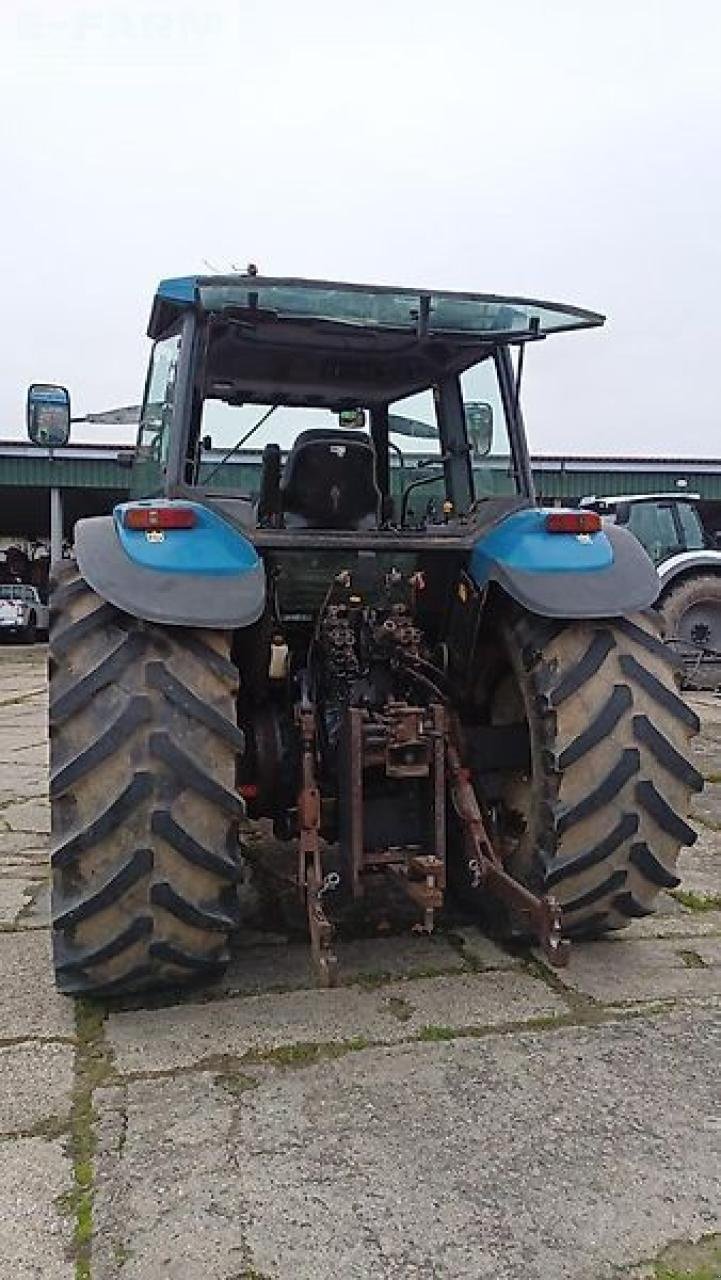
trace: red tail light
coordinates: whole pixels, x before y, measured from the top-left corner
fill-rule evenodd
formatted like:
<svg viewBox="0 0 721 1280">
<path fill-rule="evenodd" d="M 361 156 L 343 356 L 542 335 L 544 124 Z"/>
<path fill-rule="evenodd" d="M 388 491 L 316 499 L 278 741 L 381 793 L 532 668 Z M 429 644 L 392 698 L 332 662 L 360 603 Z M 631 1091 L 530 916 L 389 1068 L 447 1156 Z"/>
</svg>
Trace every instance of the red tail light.
<svg viewBox="0 0 721 1280">
<path fill-rule="evenodd" d="M 148 531 L 153 530 L 186 529 L 194 527 L 197 523 L 195 511 L 191 508 L 181 506 L 156 506 L 130 507 L 125 511 L 123 519 L 124 527 L 134 530 Z"/>
<path fill-rule="evenodd" d="M 560 511 L 548 514 L 545 523 L 546 530 L 551 533 L 578 534 L 592 534 L 600 531 L 602 526 L 601 517 L 597 512 L 583 511 Z"/>
</svg>

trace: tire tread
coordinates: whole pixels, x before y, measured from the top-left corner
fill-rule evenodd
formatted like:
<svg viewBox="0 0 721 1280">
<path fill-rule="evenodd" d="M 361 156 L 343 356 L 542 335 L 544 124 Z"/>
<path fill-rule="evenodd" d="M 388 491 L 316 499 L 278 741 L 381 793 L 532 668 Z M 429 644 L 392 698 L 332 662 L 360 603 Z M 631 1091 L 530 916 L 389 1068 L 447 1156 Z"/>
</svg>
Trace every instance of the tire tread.
<svg viewBox="0 0 721 1280">
<path fill-rule="evenodd" d="M 52 924 L 53 947 L 57 987 L 66 994 L 111 996 L 218 976 L 228 958 L 227 939 L 239 923 L 237 889 L 241 868 L 237 831 L 245 807 L 234 789 L 237 758 L 245 741 L 236 721 L 237 670 L 230 659 L 231 634 L 160 627 L 133 619 L 97 596 L 70 564 L 55 576 L 52 588 L 51 685 Z"/>
<path fill-rule="evenodd" d="M 533 780 L 528 836 L 516 844 L 508 862 L 509 871 L 534 890 L 551 892 L 561 905 L 567 936 L 597 936 L 651 912 L 659 891 L 679 885 L 675 867 L 680 846 L 693 844 L 697 836 L 685 817 L 691 794 L 703 788 L 703 778 L 688 758 L 688 743 L 700 728 L 698 717 L 677 693 L 673 681 L 673 662 L 658 635 L 658 624 L 643 615 L 594 623 L 572 622 L 550 634 L 544 620 L 514 612 L 502 624 L 507 651 L 523 695 L 532 739 Z"/>
</svg>

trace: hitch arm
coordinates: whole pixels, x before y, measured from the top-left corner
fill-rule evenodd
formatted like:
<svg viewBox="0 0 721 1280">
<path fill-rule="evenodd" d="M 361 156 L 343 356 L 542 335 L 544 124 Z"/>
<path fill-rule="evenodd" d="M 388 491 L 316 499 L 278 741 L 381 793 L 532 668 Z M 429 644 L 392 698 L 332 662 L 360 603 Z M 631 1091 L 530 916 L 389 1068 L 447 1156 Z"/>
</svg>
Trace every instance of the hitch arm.
<svg viewBox="0 0 721 1280">
<path fill-rule="evenodd" d="M 315 767 L 315 713 L 312 707 L 303 705 L 298 712 L 301 741 L 301 785 L 298 796 L 299 850 L 298 882 L 301 893 L 305 895 L 313 961 L 319 983 L 324 986 L 335 986 L 337 978 L 337 958 L 333 948 L 333 927 L 326 914 L 322 900 L 324 892 L 337 886 L 338 878 L 334 873 L 323 878 L 319 836 L 321 809 Z"/>
<path fill-rule="evenodd" d="M 562 935 L 561 907 L 551 895 L 538 896 L 514 878 L 505 870 L 486 830 L 477 798 L 470 779 L 469 770 L 463 765 L 460 746 L 461 731 L 456 718 L 451 715 L 448 722 L 446 749 L 450 791 L 454 806 L 462 825 L 469 871 L 475 888 L 485 887 L 488 892 L 505 903 L 513 913 L 526 922 L 530 930 L 538 940 L 551 964 L 560 968 L 568 963 L 570 944 Z"/>
</svg>

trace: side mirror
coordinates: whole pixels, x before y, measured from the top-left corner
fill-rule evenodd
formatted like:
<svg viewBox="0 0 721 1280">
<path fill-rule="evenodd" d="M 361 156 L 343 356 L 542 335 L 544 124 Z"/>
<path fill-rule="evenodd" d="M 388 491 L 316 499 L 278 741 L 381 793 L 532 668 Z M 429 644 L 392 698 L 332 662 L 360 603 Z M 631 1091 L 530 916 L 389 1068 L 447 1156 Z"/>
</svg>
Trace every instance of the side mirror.
<svg viewBox="0 0 721 1280">
<path fill-rule="evenodd" d="M 473 457 L 480 458 L 487 456 L 491 450 L 493 439 L 493 407 L 487 402 L 474 402 L 470 401 L 465 403 L 464 408 L 466 427 Z"/>
<path fill-rule="evenodd" d="M 31 384 L 27 394 L 27 435 L 34 444 L 49 448 L 61 447 L 67 443 L 70 435 L 70 393 L 63 387 L 47 384 Z"/>
</svg>

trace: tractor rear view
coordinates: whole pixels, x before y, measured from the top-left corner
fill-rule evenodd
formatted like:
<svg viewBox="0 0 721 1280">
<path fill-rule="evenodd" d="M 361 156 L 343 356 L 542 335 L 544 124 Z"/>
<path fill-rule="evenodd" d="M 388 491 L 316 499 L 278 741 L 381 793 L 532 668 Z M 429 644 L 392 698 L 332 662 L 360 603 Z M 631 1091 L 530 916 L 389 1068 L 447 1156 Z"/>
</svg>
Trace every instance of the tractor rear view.
<svg viewBox="0 0 721 1280">
<path fill-rule="evenodd" d="M 646 611 L 659 589 L 655 569 L 635 538 L 589 511 L 545 511 L 536 506 L 518 392 L 525 345 L 556 332 L 600 325 L 603 317 L 573 308 L 516 299 L 258 277 L 184 277 L 159 285 L 148 328 L 154 343 L 141 417 L 132 500 L 76 527 L 76 562 L 54 567 L 50 700 L 54 959 L 58 986 L 68 993 L 121 993 L 218 974 L 241 922 L 238 887 L 247 862 L 240 836 L 246 819 L 268 819 L 291 856 L 297 895 L 304 902 L 319 981 L 335 981 L 334 922 L 348 906 L 402 901 L 409 925 L 432 930 L 448 889 L 493 929 L 535 937 L 555 964 L 567 961 L 569 939 L 614 930 L 651 911 L 659 888 L 675 886 L 677 851 L 695 838 L 686 818 L 690 793 L 702 785 L 687 753 L 699 722 L 676 692 L 666 651 Z M 264 442 L 260 494 L 246 492 L 242 450 Z M 43 384 L 43 412 L 62 435 L 63 395 Z"/>
</svg>

